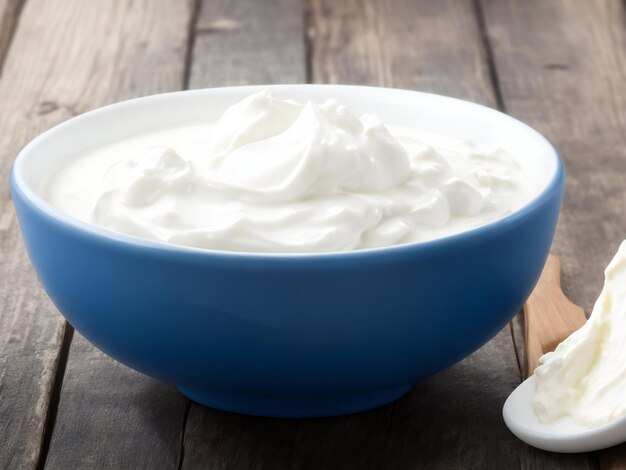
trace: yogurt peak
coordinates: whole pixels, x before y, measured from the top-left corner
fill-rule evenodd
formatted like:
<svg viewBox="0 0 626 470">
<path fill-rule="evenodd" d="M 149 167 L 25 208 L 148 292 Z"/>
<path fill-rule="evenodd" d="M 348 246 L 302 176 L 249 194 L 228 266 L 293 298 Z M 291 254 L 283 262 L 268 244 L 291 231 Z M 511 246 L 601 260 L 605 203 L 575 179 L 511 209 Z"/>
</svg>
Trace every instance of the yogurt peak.
<svg viewBox="0 0 626 470">
<path fill-rule="evenodd" d="M 214 179 L 222 185 L 239 193 L 239 197 L 253 203 L 264 202 L 286 202 L 299 200 L 306 197 L 328 195 L 340 192 L 365 192 L 380 191 L 403 183 L 411 173 L 408 154 L 374 114 L 357 118 L 334 99 L 319 106 L 309 101 L 305 104 L 274 99 L 267 90 L 250 96 L 228 109 L 217 124 L 209 148 L 210 170 Z"/>
</svg>

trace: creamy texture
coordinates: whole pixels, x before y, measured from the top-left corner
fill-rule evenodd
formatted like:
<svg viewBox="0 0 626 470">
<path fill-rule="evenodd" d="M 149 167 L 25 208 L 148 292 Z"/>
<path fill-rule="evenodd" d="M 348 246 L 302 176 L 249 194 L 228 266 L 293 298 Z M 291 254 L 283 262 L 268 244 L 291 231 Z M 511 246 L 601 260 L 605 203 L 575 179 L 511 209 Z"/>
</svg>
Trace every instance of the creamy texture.
<svg viewBox="0 0 626 470">
<path fill-rule="evenodd" d="M 228 109 L 216 124 L 201 124 L 159 131 L 98 148 L 72 160 L 50 180 L 45 196 L 52 204 L 68 214 L 88 222 L 131 235 L 176 244 L 220 250 L 255 252 L 328 252 L 370 248 L 431 239 L 453 234 L 496 220 L 524 205 L 535 193 L 527 178 L 511 157 L 501 149 L 481 149 L 474 144 L 401 127 L 385 126 L 375 114 L 357 116 L 333 99 L 320 105 L 275 99 L 266 91 L 251 95 Z"/>
<path fill-rule="evenodd" d="M 603 425 L 626 415 L 626 241 L 621 244 L 617 253 L 605 271 L 605 284 L 587 323 L 558 346 L 556 350 L 543 356 L 535 373 L 537 385 L 533 399 L 533 407 L 538 418 L 545 423 L 552 423 L 568 415 L 576 423 L 584 426 L 593 427 Z"/>
</svg>

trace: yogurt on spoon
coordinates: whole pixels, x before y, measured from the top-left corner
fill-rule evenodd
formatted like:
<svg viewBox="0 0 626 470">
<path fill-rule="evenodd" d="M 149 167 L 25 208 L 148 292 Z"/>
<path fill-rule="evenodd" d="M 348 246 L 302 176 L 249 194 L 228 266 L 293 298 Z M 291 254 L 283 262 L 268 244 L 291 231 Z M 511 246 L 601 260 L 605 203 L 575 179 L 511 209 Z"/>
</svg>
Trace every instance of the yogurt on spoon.
<svg viewBox="0 0 626 470">
<path fill-rule="evenodd" d="M 535 373 L 514 391 L 505 404 L 503 412 L 506 423 L 513 432 L 524 441 L 539 448 L 560 452 L 583 452 L 599 449 L 626 442 L 626 240 L 605 271 L 605 284 L 588 321 L 558 346 L 555 351 L 544 355 Z"/>
<path fill-rule="evenodd" d="M 541 423 L 550 424 L 564 417 L 569 417 L 577 424 L 591 428 L 605 425 L 626 415 L 626 240 L 605 270 L 605 284 L 587 323 L 558 346 L 555 351 L 544 355 L 540 360 L 540 365 L 535 371 L 536 389 L 533 399 L 533 408 Z"/>
</svg>

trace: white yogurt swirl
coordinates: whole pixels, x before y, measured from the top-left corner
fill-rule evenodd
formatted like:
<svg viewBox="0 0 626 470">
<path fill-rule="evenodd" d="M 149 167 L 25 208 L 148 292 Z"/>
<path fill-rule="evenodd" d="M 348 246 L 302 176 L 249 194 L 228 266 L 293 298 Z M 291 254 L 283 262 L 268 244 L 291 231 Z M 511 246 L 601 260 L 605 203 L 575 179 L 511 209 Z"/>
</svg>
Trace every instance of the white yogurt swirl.
<svg viewBox="0 0 626 470">
<path fill-rule="evenodd" d="M 214 139 L 209 148 L 211 179 L 225 190 L 236 192 L 237 199 L 251 203 L 284 203 L 345 192 L 366 193 L 384 190 L 403 183 L 410 175 L 410 163 L 406 151 L 393 137 L 376 116 L 367 114 L 359 120 L 335 100 L 330 100 L 319 107 L 310 101 L 303 105 L 293 102 L 273 99 L 267 91 L 250 96 L 227 110 L 216 126 Z"/>
<path fill-rule="evenodd" d="M 100 149 L 80 157 L 60 171 L 49 184 L 48 200 L 63 211 L 94 224 L 132 235 L 181 245 L 220 250 L 254 252 L 331 252 L 392 245 L 436 238 L 472 228 L 499 218 L 524 205 L 534 194 L 527 177 L 503 150 L 480 151 L 475 145 L 432 135 L 432 145 L 424 144 L 413 129 L 387 128 L 376 115 L 369 114 L 358 117 L 334 99 L 320 105 L 273 98 L 267 90 L 248 97 L 229 108 L 211 129 L 152 134 Z"/>
</svg>

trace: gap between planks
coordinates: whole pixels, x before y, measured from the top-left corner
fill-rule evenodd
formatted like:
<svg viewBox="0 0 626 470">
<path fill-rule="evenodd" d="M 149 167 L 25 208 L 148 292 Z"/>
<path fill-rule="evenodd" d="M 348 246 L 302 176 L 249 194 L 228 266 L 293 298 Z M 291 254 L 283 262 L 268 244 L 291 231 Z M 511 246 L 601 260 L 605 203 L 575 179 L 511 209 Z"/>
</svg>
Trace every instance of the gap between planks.
<svg viewBox="0 0 626 470">
<path fill-rule="evenodd" d="M 179 455 L 177 467 L 177 470 L 181 470 L 183 465 L 185 453 L 185 436 L 187 425 L 189 415 L 192 404 L 191 400 L 187 398 L 187 400 L 183 418 L 181 435 L 180 439 L 179 448 Z"/>
<path fill-rule="evenodd" d="M 45 467 L 47 455 L 52 437 L 61 395 L 63 380 L 68 361 L 70 348 L 75 329 L 66 321 L 64 321 L 64 331 L 54 379 L 50 398 L 44 424 L 44 427 L 40 450 L 36 466 L 36 470 L 43 470 Z"/>
<path fill-rule="evenodd" d="M 193 56 L 196 39 L 198 33 L 197 26 L 202 0 L 193 0 L 192 12 L 189 21 L 187 43 L 185 54 L 182 82 L 182 89 L 185 90 L 189 89 Z"/>
<path fill-rule="evenodd" d="M 481 0 L 473 0 L 474 12 L 481 39 L 487 65 L 489 72 L 489 76 L 495 99 L 497 108 L 502 112 L 506 112 L 505 105 L 503 98 L 496 64 L 490 39 L 489 38 L 486 25 L 486 21 L 481 2 Z"/>
</svg>

